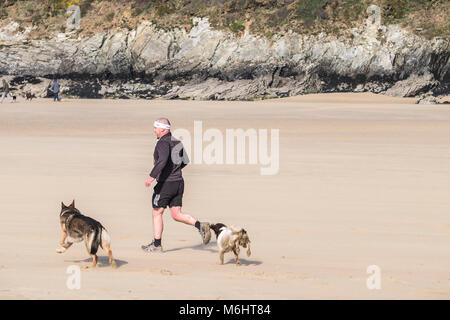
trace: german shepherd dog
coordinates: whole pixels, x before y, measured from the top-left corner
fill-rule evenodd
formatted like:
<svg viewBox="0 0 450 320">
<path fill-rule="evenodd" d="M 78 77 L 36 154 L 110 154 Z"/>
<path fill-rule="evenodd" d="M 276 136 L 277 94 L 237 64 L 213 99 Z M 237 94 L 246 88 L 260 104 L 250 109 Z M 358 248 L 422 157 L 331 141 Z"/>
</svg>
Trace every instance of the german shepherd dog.
<svg viewBox="0 0 450 320">
<path fill-rule="evenodd" d="M 80 211 L 75 208 L 75 200 L 67 207 L 63 202 L 61 203 L 62 207 L 60 214 L 60 221 L 62 232 L 62 237 L 60 242 L 61 248 L 56 249 L 57 253 L 63 253 L 74 243 L 84 241 L 88 252 L 94 260 L 91 267 L 95 267 L 97 263 L 97 253 L 99 246 L 108 252 L 109 260 L 110 265 L 115 268 L 116 266 L 110 247 L 111 240 L 109 235 L 101 223 L 89 217 L 82 215 Z"/>
<path fill-rule="evenodd" d="M 242 228 L 228 227 L 222 223 L 218 223 L 214 224 L 211 224 L 210 227 L 215 233 L 217 241 L 217 245 L 219 249 L 220 259 L 220 264 L 224 264 L 224 254 L 232 250 L 235 256 L 235 261 L 236 265 L 240 265 L 241 263 L 239 259 L 240 247 L 247 248 L 247 256 L 251 256 L 250 244 L 250 240 L 248 234 L 246 230 Z"/>
</svg>

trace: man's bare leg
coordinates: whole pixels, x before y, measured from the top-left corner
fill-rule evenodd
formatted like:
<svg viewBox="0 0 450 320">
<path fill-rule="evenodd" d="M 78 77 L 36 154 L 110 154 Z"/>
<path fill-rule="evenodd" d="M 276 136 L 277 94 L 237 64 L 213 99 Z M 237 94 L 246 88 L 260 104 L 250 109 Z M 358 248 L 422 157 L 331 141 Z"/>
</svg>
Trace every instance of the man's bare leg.
<svg viewBox="0 0 450 320">
<path fill-rule="evenodd" d="M 195 226 L 198 230 L 199 231 L 202 238 L 203 243 L 205 244 L 209 243 L 211 236 L 210 228 L 209 223 L 202 223 L 187 213 L 182 212 L 181 206 L 175 206 L 170 208 L 172 215 L 173 219 L 179 222 L 182 222 L 189 225 Z"/>
<path fill-rule="evenodd" d="M 163 230 L 163 220 L 162 216 L 165 209 L 163 208 L 154 208 L 152 212 L 153 218 L 153 230 L 154 238 L 157 239 L 161 239 Z"/>
<path fill-rule="evenodd" d="M 187 213 L 182 212 L 181 207 L 182 206 L 175 206 L 170 208 L 172 216 L 173 219 L 179 222 L 182 222 L 186 224 L 194 226 L 197 219 L 196 219 Z"/>
<path fill-rule="evenodd" d="M 163 208 L 153 208 L 152 212 L 153 220 L 153 229 L 154 239 L 150 244 L 146 245 L 142 245 L 141 247 L 144 251 L 149 252 L 157 251 L 162 252 L 163 250 L 161 244 L 161 240 L 163 229 L 163 221 L 162 216 L 165 209 Z"/>
</svg>

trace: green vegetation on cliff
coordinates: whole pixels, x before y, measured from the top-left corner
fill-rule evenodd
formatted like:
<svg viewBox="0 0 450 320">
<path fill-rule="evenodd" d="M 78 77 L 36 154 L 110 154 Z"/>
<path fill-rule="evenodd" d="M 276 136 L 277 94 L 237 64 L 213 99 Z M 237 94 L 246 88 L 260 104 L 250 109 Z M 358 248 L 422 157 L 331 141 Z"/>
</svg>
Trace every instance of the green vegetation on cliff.
<svg viewBox="0 0 450 320">
<path fill-rule="evenodd" d="M 291 30 L 298 33 L 313 34 L 324 32 L 339 35 L 342 31 L 364 23 L 368 16 L 366 11 L 369 5 L 374 4 L 381 8 L 381 23 L 386 24 L 396 23 L 412 32 L 429 38 L 436 37 L 450 38 L 450 1 L 446 0 L 110 0 L 106 1 L 100 0 L 28 0 L 22 1 L 0 0 L 0 25 L 4 25 L 12 21 L 18 21 L 22 28 L 32 25 L 35 27 L 30 35 L 35 39 L 58 31 L 65 32 L 67 17 L 66 13 L 67 7 L 73 4 L 80 6 L 81 12 L 81 34 L 87 35 L 117 27 L 132 29 L 142 20 L 151 21 L 161 28 L 168 29 L 176 27 L 183 27 L 189 30 L 192 26 L 192 17 L 207 17 L 215 28 L 226 29 L 239 34 L 247 30 L 252 33 L 270 36 L 278 32 Z"/>
</svg>

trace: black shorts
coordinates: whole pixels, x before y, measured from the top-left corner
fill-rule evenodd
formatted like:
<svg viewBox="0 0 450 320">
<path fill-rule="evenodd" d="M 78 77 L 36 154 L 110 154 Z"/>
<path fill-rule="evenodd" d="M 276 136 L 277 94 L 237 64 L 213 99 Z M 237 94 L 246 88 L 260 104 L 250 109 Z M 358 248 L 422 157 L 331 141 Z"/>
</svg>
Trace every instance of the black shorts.
<svg viewBox="0 0 450 320">
<path fill-rule="evenodd" d="M 171 207 L 178 206 L 182 206 L 182 198 L 184 191 L 184 180 L 177 181 L 166 181 L 158 182 L 154 188 L 154 192 L 152 198 L 152 202 L 153 208 L 166 208 L 167 206 Z"/>
</svg>

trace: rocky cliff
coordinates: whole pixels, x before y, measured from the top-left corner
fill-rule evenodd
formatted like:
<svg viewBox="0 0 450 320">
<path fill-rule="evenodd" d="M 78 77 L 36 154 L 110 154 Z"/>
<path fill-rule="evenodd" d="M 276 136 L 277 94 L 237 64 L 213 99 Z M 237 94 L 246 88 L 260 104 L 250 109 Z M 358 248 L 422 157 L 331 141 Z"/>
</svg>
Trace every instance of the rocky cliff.
<svg viewBox="0 0 450 320">
<path fill-rule="evenodd" d="M 18 24 L 11 24 L 0 30 L 0 74 L 9 76 L 13 88 L 20 92 L 31 91 L 41 96 L 46 96 L 49 79 L 57 77 L 63 85 L 63 94 L 91 98 L 109 97 L 122 98 L 143 98 L 239 100 L 289 96 L 308 93 L 346 91 L 368 91 L 398 96 L 417 96 L 428 92 L 436 96 L 449 93 L 450 39 L 436 38 L 430 40 L 408 33 L 396 25 L 383 26 L 375 19 L 368 19 L 366 25 L 348 30 L 348 36 L 340 38 L 322 33 L 315 36 L 308 36 L 292 32 L 278 34 L 269 39 L 246 32 L 239 37 L 233 33 L 213 29 L 206 18 L 195 18 L 193 27 L 188 33 L 183 29 L 161 30 L 149 22 L 143 22 L 135 30 L 119 29 L 97 34 L 88 38 L 75 38 L 70 34 L 59 34 L 52 39 L 42 40 L 27 40 L 28 29 L 19 32 Z"/>
</svg>

